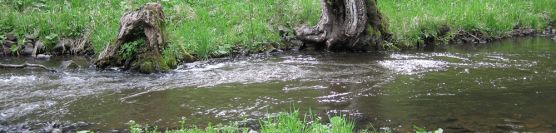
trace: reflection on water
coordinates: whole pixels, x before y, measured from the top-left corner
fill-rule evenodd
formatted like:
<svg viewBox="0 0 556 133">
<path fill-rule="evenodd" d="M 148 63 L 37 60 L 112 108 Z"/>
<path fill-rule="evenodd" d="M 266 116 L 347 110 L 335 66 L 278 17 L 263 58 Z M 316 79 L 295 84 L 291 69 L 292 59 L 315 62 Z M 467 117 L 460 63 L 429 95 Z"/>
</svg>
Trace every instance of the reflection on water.
<svg viewBox="0 0 556 133">
<path fill-rule="evenodd" d="M 556 129 L 556 82 L 556 43 L 544 38 L 528 38 L 524 39 L 503 41 L 486 46 L 456 46 L 433 52 L 339 53 L 306 53 L 288 54 L 264 58 L 244 59 L 237 61 L 221 61 L 215 60 L 192 63 L 183 65 L 178 69 L 167 74 L 144 75 L 122 72 L 99 72 L 84 67 L 78 72 L 51 73 L 34 70 L 0 70 L 0 127 L 28 122 L 55 121 L 85 122 L 93 124 L 89 127 L 104 130 L 127 127 L 126 122 L 133 120 L 146 124 L 172 128 L 178 126 L 177 121 L 184 117 L 192 124 L 203 126 L 209 123 L 222 123 L 252 118 L 260 118 L 266 114 L 290 110 L 293 106 L 302 110 L 311 110 L 321 115 L 348 114 L 357 122 L 359 128 L 366 128 L 371 126 L 387 128 L 402 132 L 411 131 L 413 124 L 431 129 L 443 128 L 447 131 L 534 131 L 549 132 Z M 53 59 L 49 61 L 31 61 L 54 67 L 63 59 Z M 26 61 L 19 59 L 5 59 L 1 62 L 21 62 Z M 86 59 L 73 59 L 83 66 L 87 66 Z"/>
</svg>

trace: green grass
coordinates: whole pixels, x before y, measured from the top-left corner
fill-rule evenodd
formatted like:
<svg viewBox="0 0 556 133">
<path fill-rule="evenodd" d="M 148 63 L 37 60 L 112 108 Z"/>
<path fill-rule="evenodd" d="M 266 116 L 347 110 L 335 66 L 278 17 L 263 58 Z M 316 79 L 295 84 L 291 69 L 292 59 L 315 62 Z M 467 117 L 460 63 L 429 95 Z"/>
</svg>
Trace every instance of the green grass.
<svg viewBox="0 0 556 133">
<path fill-rule="evenodd" d="M 164 51 L 166 59 L 175 58 L 182 59 L 184 54 L 190 53 L 200 59 L 204 59 L 217 56 L 227 55 L 235 47 L 246 48 L 254 53 L 263 50 L 263 44 L 270 42 L 278 42 L 280 38 L 277 31 L 278 26 L 291 27 L 301 23 L 316 23 L 319 17 L 319 5 L 317 0 L 197 0 L 109 0 L 85 1 L 43 0 L 0 0 L 0 35 L 7 33 L 12 33 L 21 38 L 26 34 L 39 32 L 39 39 L 46 43 L 47 48 L 52 48 L 59 38 L 74 38 L 79 37 L 85 32 L 91 32 L 89 37 L 94 50 L 97 54 L 115 38 L 118 29 L 119 19 L 124 12 L 139 8 L 146 2 L 157 2 L 162 3 L 166 18 L 166 33 L 169 45 Z"/>
<path fill-rule="evenodd" d="M 313 115 L 302 115 L 297 111 L 291 111 L 293 112 L 286 113 L 282 112 L 275 115 L 270 115 L 263 119 L 259 123 L 261 128 L 259 132 L 262 133 L 326 133 L 330 132 L 335 133 L 350 133 L 355 132 L 355 128 L 354 123 L 348 120 L 344 117 L 336 116 L 330 118 L 330 122 L 327 124 L 323 124 L 319 118 Z M 187 127 L 184 120 L 178 122 L 181 124 L 179 129 L 162 131 L 155 127 L 153 128 L 147 128 L 150 126 L 142 126 L 132 121 L 130 123 L 130 129 L 129 129 L 131 133 L 140 133 L 144 132 L 149 133 L 159 133 L 157 132 L 166 133 L 246 133 L 250 130 L 247 128 L 239 128 L 237 122 L 229 125 L 221 125 L 213 126 L 209 124 L 206 128 L 202 129 L 195 126 L 191 127 Z"/>
<path fill-rule="evenodd" d="M 173 2 L 172 9 L 167 9 L 166 13 L 170 15 L 170 23 L 168 24 L 169 38 L 172 44 L 176 44 L 188 50 L 198 58 L 205 59 L 214 56 L 219 56 L 228 54 L 232 48 L 238 46 L 246 48 L 252 52 L 257 52 L 261 50 L 263 44 L 270 42 L 278 42 L 280 38 L 277 31 L 278 26 L 292 27 L 299 23 L 314 23 L 318 18 L 318 13 L 319 9 L 317 1 L 313 0 L 255 0 L 251 1 L 239 0 L 204 0 L 202 1 L 195 1 L 190 4 L 183 2 Z"/>
<path fill-rule="evenodd" d="M 453 35 L 457 30 L 468 31 L 476 30 L 484 32 L 490 37 L 495 37 L 506 36 L 514 27 L 518 26 L 540 30 L 547 27 L 549 22 L 556 20 L 556 1 L 552 0 L 385 0 L 378 1 L 379 7 L 384 16 L 388 19 L 389 27 L 389 31 L 394 34 L 394 38 L 397 42 L 395 45 L 401 48 L 411 47 L 423 40 L 423 36 L 436 36 L 438 29 L 442 26 L 449 26 Z"/>
<path fill-rule="evenodd" d="M 37 32 L 40 40 L 44 42 L 48 48 L 52 48 L 59 38 L 74 38 L 87 35 L 97 54 L 116 37 L 119 19 L 123 13 L 140 7 L 146 2 L 158 2 L 162 4 L 166 17 L 166 33 L 169 44 L 164 50 L 164 60 L 171 63 L 175 63 L 191 54 L 199 59 L 203 59 L 228 55 L 236 47 L 246 48 L 252 53 L 263 51 L 265 45 L 271 42 L 279 42 L 278 27 L 282 26 L 288 28 L 304 23 L 314 25 L 320 17 L 320 7 L 319 0 L 107 0 L 85 1 L 47 0 L 0 0 L 0 37 L 5 33 L 12 33 L 21 38 L 25 35 Z M 437 36 L 438 29 L 442 26 L 450 27 L 452 33 L 439 40 L 447 40 L 457 31 L 482 31 L 491 37 L 504 36 L 515 27 L 519 26 L 537 29 L 545 28 L 549 21 L 556 20 L 556 1 L 552 0 L 379 0 L 379 8 L 388 22 L 390 32 L 394 34 L 394 46 L 388 43 L 388 47 L 404 49 L 412 47 L 421 42 L 425 36 Z"/>
<path fill-rule="evenodd" d="M 355 133 L 353 132 L 362 133 L 390 133 L 394 131 L 388 130 L 379 131 L 374 128 L 370 131 L 366 129 L 355 129 L 355 123 L 342 116 L 334 116 L 330 118 L 328 122 L 323 122 L 320 117 L 317 116 L 310 113 L 309 114 L 301 115 L 297 109 L 289 112 L 282 112 L 272 115 L 268 115 L 264 118 L 259 120 L 259 127 L 261 128 L 255 131 L 262 133 Z M 128 122 L 129 127 L 128 132 L 133 133 L 247 133 L 253 129 L 238 126 L 238 122 L 236 122 L 226 125 L 219 124 L 215 126 L 209 123 L 205 128 L 199 128 L 195 125 L 191 126 L 186 125 L 186 121 L 183 117 L 182 120 L 178 122 L 180 124 L 178 129 L 160 129 L 156 126 L 142 125 L 134 121 Z M 444 129 L 440 128 L 435 130 L 429 131 L 422 127 L 414 126 L 414 131 L 417 133 L 442 133 Z M 81 131 L 77 133 L 94 133 L 94 131 L 88 130 Z"/>
<path fill-rule="evenodd" d="M 287 112 L 283 112 L 273 115 L 268 115 L 259 121 L 260 128 L 256 132 L 265 133 L 352 133 L 356 132 L 361 133 L 389 133 L 394 132 L 389 130 L 379 131 L 373 128 L 371 131 L 364 129 L 359 130 L 355 128 L 355 123 L 342 116 L 334 116 L 329 119 L 329 122 L 325 123 L 321 120 L 321 118 L 312 114 L 301 115 L 297 110 Z M 214 126 L 210 124 L 205 128 L 199 128 L 196 126 L 187 126 L 184 118 L 178 123 L 180 124 L 179 129 L 167 130 L 161 130 L 157 127 L 151 127 L 147 125 L 143 126 L 133 121 L 128 122 L 130 126 L 128 130 L 132 133 L 247 133 L 252 129 L 239 127 L 237 122 L 227 125 L 223 125 L 221 124 Z M 414 126 L 415 133 L 442 133 L 443 129 L 440 128 L 435 130 L 429 131 L 422 127 Z M 82 131 L 86 133 L 90 131 Z"/>
</svg>

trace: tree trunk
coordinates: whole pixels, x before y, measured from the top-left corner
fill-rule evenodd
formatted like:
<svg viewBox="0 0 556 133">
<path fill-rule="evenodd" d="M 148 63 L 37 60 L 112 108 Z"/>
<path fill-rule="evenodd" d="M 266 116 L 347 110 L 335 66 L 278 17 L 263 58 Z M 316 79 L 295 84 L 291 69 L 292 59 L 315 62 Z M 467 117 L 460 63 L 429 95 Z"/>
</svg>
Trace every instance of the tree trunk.
<svg viewBox="0 0 556 133">
<path fill-rule="evenodd" d="M 120 20 L 120 26 L 117 38 L 114 43 L 108 45 L 105 49 L 99 56 L 95 63 L 96 67 L 103 69 L 109 67 L 122 67 L 125 69 L 133 69 L 145 73 L 150 73 L 163 71 L 167 68 L 166 64 L 162 63 L 162 50 L 166 44 L 163 32 L 164 20 L 164 16 L 161 5 L 157 3 L 148 3 L 139 10 L 128 12 L 123 15 Z M 134 54 L 130 57 L 125 58 L 121 56 L 122 46 L 128 43 L 136 41 L 142 39 L 144 40 L 144 43 L 134 49 L 130 48 L 135 50 Z"/>
<path fill-rule="evenodd" d="M 380 43 L 391 36 L 387 31 L 387 26 L 378 10 L 375 0 L 321 0 L 321 8 L 322 12 L 320 20 L 315 27 L 309 27 L 306 25 L 299 26 L 294 29 L 297 37 L 305 43 L 309 43 L 318 44 L 315 46 L 324 48 L 328 50 L 367 50 L 372 47 L 379 48 Z"/>
</svg>

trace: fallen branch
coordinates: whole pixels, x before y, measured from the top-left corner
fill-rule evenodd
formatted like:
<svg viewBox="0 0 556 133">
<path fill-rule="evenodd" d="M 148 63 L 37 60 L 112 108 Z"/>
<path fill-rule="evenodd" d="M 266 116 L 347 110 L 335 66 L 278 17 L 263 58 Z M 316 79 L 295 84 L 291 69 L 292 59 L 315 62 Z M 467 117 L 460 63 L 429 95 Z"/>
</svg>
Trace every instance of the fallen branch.
<svg viewBox="0 0 556 133">
<path fill-rule="evenodd" d="M 53 72 L 57 72 L 56 70 L 49 68 L 43 65 L 38 64 L 34 64 L 26 63 L 20 65 L 14 64 L 4 64 L 0 63 L 0 68 L 22 68 L 31 67 L 40 68 Z"/>
</svg>

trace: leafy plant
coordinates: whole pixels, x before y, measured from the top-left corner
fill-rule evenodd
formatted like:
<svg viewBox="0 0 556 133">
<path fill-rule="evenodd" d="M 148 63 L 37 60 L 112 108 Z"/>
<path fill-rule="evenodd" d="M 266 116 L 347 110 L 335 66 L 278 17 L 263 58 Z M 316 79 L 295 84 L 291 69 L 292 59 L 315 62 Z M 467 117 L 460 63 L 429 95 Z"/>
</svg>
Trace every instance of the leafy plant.
<svg viewBox="0 0 556 133">
<path fill-rule="evenodd" d="M 58 34 L 54 33 L 50 33 L 49 35 L 44 37 L 45 38 L 44 42 L 45 41 L 44 43 L 48 46 L 47 47 L 51 48 L 54 47 L 55 44 L 58 39 Z"/>
<path fill-rule="evenodd" d="M 0 45 L 4 45 L 3 44 L 6 39 L 6 36 L 4 35 L 0 35 Z"/>
<path fill-rule="evenodd" d="M 283 112 L 273 115 L 269 115 L 265 118 L 259 121 L 260 127 L 261 127 L 260 132 L 263 133 L 324 133 L 328 132 L 337 133 L 354 133 L 354 123 L 348 120 L 344 117 L 336 116 L 330 118 L 330 124 L 325 124 L 321 123 L 321 119 L 311 114 L 307 115 L 302 115 L 297 111 L 295 110 L 291 112 Z M 251 129 L 245 128 L 239 128 L 237 121 L 228 125 L 223 125 L 219 124 L 215 126 L 209 123 L 207 127 L 203 129 L 197 128 L 196 126 L 190 127 L 186 127 L 186 119 L 182 118 L 179 122 L 179 129 L 173 130 L 167 130 L 163 133 L 247 133 Z M 131 133 L 155 133 L 159 132 L 156 126 L 153 130 L 146 128 L 149 126 L 142 126 L 138 124 L 134 121 L 129 121 L 129 128 Z"/>
<path fill-rule="evenodd" d="M 123 44 L 120 48 L 118 52 L 118 55 L 122 58 L 128 60 L 126 59 L 130 59 L 136 54 L 138 49 L 143 45 L 144 45 L 145 41 L 144 39 L 137 39 L 137 40 Z"/>
<path fill-rule="evenodd" d="M 20 46 L 17 44 L 13 44 L 10 48 L 11 53 L 16 54 L 18 53 Z"/>
<path fill-rule="evenodd" d="M 135 121 L 131 120 L 127 123 L 129 126 L 130 132 L 133 133 L 142 133 L 143 129 L 142 130 L 141 125 L 137 124 Z"/>
</svg>

